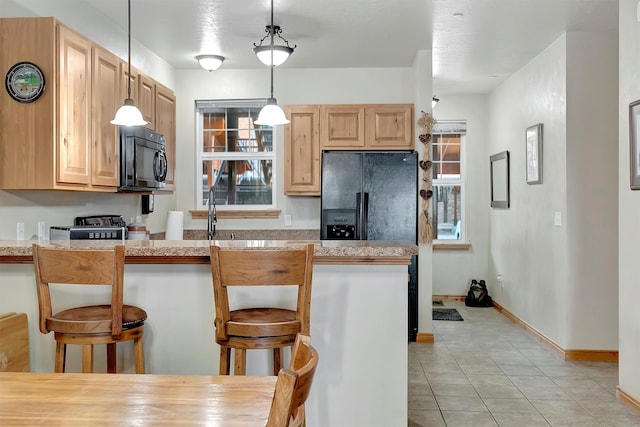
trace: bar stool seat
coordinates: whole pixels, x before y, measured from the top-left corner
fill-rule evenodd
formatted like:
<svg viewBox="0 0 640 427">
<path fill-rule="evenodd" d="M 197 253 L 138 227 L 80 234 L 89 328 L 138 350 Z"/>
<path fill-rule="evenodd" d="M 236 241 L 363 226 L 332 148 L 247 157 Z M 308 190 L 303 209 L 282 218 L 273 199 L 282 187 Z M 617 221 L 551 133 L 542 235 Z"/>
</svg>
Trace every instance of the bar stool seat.
<svg viewBox="0 0 640 427">
<path fill-rule="evenodd" d="M 40 331 L 45 335 L 53 331 L 56 343 L 55 372 L 65 372 L 66 344 L 82 345 L 82 372 L 93 372 L 93 346 L 99 344 L 107 344 L 107 372 L 116 373 L 116 343 L 132 340 L 134 345 L 135 369 L 136 373 L 145 373 L 143 346 L 144 323 L 147 318 L 147 312 L 139 307 L 123 304 L 124 260 L 125 247 L 119 244 L 112 250 L 80 250 L 65 248 L 47 248 L 33 244 L 33 253 L 38 295 Z M 69 285 L 106 285 L 111 287 L 111 304 L 81 306 L 69 308 L 53 313 L 49 283 Z"/>
<path fill-rule="evenodd" d="M 313 243 L 303 247 L 287 249 L 238 249 L 211 246 L 211 260 L 216 316 L 215 321 L 216 341 L 220 346 L 220 375 L 227 375 L 231 373 L 231 350 L 234 349 L 234 362 L 233 373 L 237 375 L 246 375 L 246 350 L 257 349 L 273 349 L 273 371 L 276 376 L 281 368 L 283 356 L 283 348 L 293 346 L 299 333 L 308 335 L 310 328 L 310 309 L 313 260 Z M 276 307 L 251 307 L 231 310 L 229 305 L 228 288 L 241 286 L 297 286 L 297 302 L 295 310 Z"/>
</svg>

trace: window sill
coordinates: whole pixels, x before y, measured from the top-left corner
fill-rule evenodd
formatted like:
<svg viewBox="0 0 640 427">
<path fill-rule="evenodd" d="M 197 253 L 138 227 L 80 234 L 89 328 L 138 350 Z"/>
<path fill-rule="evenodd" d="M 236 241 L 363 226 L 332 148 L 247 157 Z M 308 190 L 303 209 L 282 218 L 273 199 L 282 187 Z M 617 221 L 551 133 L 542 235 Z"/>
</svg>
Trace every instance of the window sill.
<svg viewBox="0 0 640 427">
<path fill-rule="evenodd" d="M 253 218 L 268 219 L 277 219 L 280 215 L 281 210 L 225 210 L 217 209 L 216 216 L 219 219 L 249 219 Z M 208 219 L 208 210 L 189 210 L 190 213 L 193 219 Z"/>
<path fill-rule="evenodd" d="M 433 251 L 469 251 L 472 245 L 468 243 L 433 243 L 432 246 Z"/>
</svg>

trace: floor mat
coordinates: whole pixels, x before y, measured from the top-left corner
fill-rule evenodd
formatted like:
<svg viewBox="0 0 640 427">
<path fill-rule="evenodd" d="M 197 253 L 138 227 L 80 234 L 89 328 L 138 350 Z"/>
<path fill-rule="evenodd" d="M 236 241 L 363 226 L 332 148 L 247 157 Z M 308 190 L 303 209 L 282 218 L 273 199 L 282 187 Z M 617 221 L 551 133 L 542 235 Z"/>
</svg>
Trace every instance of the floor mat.
<svg viewBox="0 0 640 427">
<path fill-rule="evenodd" d="M 457 310 L 458 309 L 452 308 L 433 308 L 433 320 L 437 320 L 460 321 L 464 320 Z"/>
<path fill-rule="evenodd" d="M 434 307 L 437 306 L 442 307 L 443 305 L 443 301 L 438 300 L 434 300 L 433 299 L 432 304 Z"/>
</svg>

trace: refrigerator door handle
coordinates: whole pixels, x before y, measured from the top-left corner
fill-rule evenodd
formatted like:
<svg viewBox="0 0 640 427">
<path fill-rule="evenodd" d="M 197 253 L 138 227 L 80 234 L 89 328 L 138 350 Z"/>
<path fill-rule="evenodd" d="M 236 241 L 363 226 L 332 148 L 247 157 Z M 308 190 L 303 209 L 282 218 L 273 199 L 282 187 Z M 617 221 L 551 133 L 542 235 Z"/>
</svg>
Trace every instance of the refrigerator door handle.
<svg viewBox="0 0 640 427">
<path fill-rule="evenodd" d="M 362 210 L 362 193 L 358 192 L 357 194 L 356 192 L 356 214 L 355 235 L 354 237 L 357 241 L 361 239 L 360 235 L 361 233 L 361 226 L 362 216 L 361 218 Z"/>
<path fill-rule="evenodd" d="M 362 232 L 360 232 L 361 240 L 368 240 L 368 215 L 369 193 L 364 191 L 362 198 L 362 218 L 361 222 L 362 228 Z"/>
</svg>

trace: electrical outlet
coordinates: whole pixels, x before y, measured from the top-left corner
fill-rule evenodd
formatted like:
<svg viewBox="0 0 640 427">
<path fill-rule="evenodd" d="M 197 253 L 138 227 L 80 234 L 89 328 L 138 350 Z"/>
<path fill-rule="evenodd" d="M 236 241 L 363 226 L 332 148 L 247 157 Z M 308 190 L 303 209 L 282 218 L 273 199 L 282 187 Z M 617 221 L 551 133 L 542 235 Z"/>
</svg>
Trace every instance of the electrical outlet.
<svg viewBox="0 0 640 427">
<path fill-rule="evenodd" d="M 497 274 L 496 277 L 497 282 L 500 284 L 502 290 L 504 287 L 503 274 Z"/>
<path fill-rule="evenodd" d="M 25 233 L 24 222 L 18 222 L 17 225 L 17 240 L 25 240 Z"/>
</svg>

